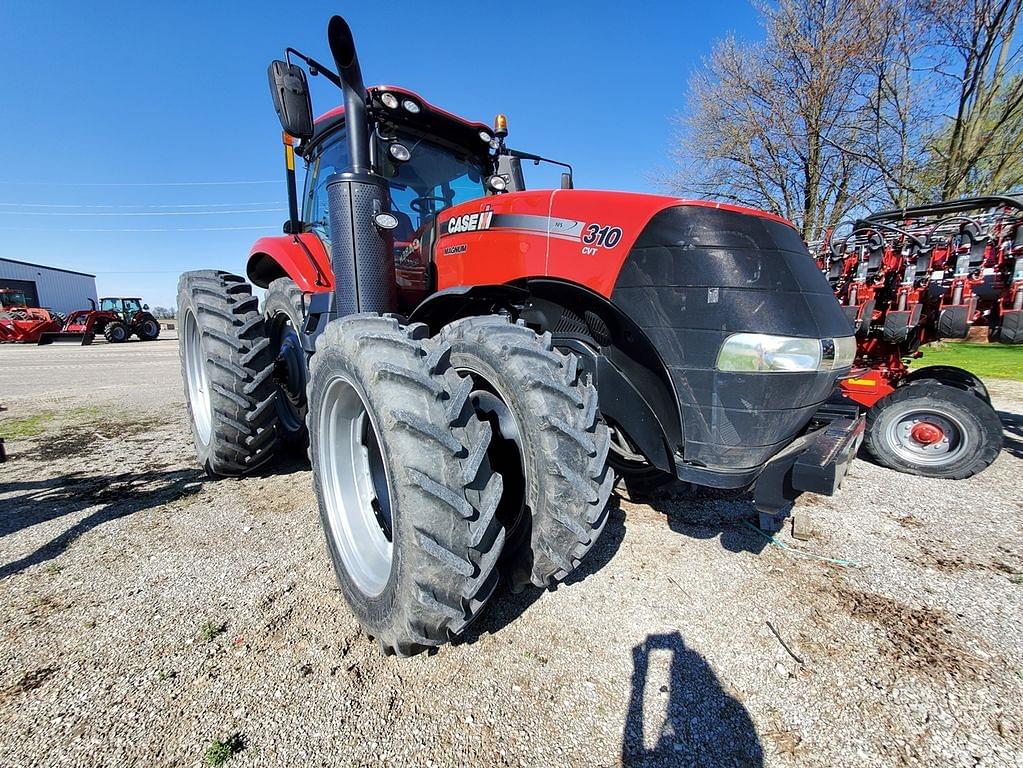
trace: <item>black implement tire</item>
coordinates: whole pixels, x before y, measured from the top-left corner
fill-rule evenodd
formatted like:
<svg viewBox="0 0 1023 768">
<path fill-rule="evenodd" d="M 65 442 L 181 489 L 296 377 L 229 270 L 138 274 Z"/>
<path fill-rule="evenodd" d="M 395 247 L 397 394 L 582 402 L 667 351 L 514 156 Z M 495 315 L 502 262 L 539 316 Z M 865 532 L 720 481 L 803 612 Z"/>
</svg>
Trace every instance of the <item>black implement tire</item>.
<svg viewBox="0 0 1023 768">
<path fill-rule="evenodd" d="M 105 324 L 103 330 L 103 334 L 108 343 L 122 343 L 127 341 L 131 334 L 130 330 L 124 322 L 111 320 Z"/>
<path fill-rule="evenodd" d="M 990 405 L 990 396 L 986 386 L 979 377 L 961 368 L 952 366 L 936 365 L 913 370 L 903 380 L 902 386 L 936 381 L 970 391 Z"/>
<path fill-rule="evenodd" d="M 491 427 L 477 418 L 468 397 L 470 382 L 457 374 L 449 362 L 447 344 L 428 339 L 426 325 L 401 326 L 394 317 L 355 315 L 330 322 L 319 338 L 311 362 L 308 417 L 314 486 L 331 559 L 347 602 L 367 633 L 378 640 L 382 652 L 409 655 L 452 639 L 477 617 L 499 581 L 497 566 L 505 533 L 495 513 L 502 493 L 502 477 L 492 471 L 487 456 Z"/>
<path fill-rule="evenodd" d="M 902 472 L 928 477 L 951 479 L 964 479 L 979 473 L 993 462 L 1001 450 L 1003 439 L 1001 422 L 993 408 L 971 392 L 933 381 L 901 387 L 868 409 L 865 448 L 882 465 Z M 933 443 L 913 439 L 918 424 L 928 424 L 938 429 L 925 429 L 921 433 L 926 440 L 934 440 L 939 432 L 942 437 Z"/>
<path fill-rule="evenodd" d="M 155 318 L 149 317 L 145 317 L 137 324 L 135 332 L 138 338 L 142 341 L 149 341 L 156 340 L 160 334 L 160 324 Z"/>
<path fill-rule="evenodd" d="M 451 364 L 460 372 L 473 376 L 475 392 L 490 392 L 503 402 L 514 418 L 512 431 L 518 434 L 520 486 L 524 488 L 525 513 L 516 498 L 504 506 L 503 522 L 509 529 L 506 560 L 513 587 L 528 583 L 545 588 L 569 576 L 597 540 L 607 519 L 608 501 L 615 481 L 607 462 L 610 438 L 607 426 L 599 421 L 597 393 L 588 375 L 579 369 L 577 357 L 553 349 L 549 332 L 541 336 L 503 316 L 484 316 L 461 319 L 441 330 L 440 337 L 451 344 Z M 530 535 L 520 535 L 522 524 Z"/>
<path fill-rule="evenodd" d="M 273 457 L 277 444 L 277 416 L 274 406 L 275 393 L 272 381 L 273 361 L 258 304 L 248 283 L 241 277 L 221 271 L 205 270 L 184 273 L 179 280 L 178 293 L 179 348 L 186 400 L 199 462 L 210 476 L 239 476 L 260 467 Z"/>
<path fill-rule="evenodd" d="M 305 454 L 308 444 L 308 434 L 305 421 L 307 412 L 308 357 L 302 345 L 300 333 L 306 314 L 302 292 L 291 278 L 284 277 L 272 281 L 266 289 L 263 310 L 271 352 L 275 360 L 274 382 L 277 392 L 276 404 L 282 440 L 289 449 Z"/>
</svg>

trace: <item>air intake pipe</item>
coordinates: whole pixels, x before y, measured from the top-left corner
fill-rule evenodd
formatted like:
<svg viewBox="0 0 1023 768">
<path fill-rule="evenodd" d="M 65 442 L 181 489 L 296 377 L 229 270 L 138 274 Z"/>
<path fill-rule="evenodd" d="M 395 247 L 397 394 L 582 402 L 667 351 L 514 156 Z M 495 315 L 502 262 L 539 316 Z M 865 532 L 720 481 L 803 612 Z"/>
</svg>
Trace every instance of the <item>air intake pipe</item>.
<svg viewBox="0 0 1023 768">
<path fill-rule="evenodd" d="M 390 208 L 387 182 L 372 169 L 369 125 L 366 108 L 366 94 L 352 33 L 346 21 L 341 16 L 333 16 L 328 23 L 328 40 L 342 83 L 345 106 L 345 120 L 349 150 L 349 165 L 347 169 L 332 176 L 327 185 L 330 226 L 331 262 L 336 285 L 332 317 L 340 317 L 358 312 L 394 313 L 397 308 L 392 234 L 375 226 L 374 215 Z"/>
</svg>

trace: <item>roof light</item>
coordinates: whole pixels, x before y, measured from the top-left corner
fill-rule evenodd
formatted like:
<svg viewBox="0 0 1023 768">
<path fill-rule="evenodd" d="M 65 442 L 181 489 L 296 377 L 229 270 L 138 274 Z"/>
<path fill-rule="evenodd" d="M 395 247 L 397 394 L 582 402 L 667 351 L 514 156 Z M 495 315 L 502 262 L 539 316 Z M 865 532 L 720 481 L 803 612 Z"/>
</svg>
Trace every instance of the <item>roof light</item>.
<svg viewBox="0 0 1023 768">
<path fill-rule="evenodd" d="M 410 99 L 405 99 L 402 101 L 402 105 L 405 110 L 412 114 L 419 114 L 421 110 L 420 106 L 414 101 Z"/>
<path fill-rule="evenodd" d="M 397 109 L 399 105 L 398 99 L 394 94 L 387 92 L 380 95 L 380 100 L 384 106 L 390 109 Z"/>
<path fill-rule="evenodd" d="M 489 144 L 491 142 L 492 138 L 491 134 L 487 131 L 481 130 L 478 134 L 482 141 Z"/>
<path fill-rule="evenodd" d="M 389 152 L 393 159 L 399 162 L 405 162 L 409 160 L 411 156 L 409 149 L 402 144 L 398 143 L 392 143 L 389 147 Z"/>
<path fill-rule="evenodd" d="M 508 135 L 508 128 L 507 117 L 503 114 L 500 113 L 495 116 L 494 129 L 495 134 L 499 137 L 504 137 Z"/>
<path fill-rule="evenodd" d="M 487 180 L 487 184 L 490 189 L 495 192 L 504 192 L 507 188 L 507 181 L 502 175 L 492 175 Z"/>
</svg>

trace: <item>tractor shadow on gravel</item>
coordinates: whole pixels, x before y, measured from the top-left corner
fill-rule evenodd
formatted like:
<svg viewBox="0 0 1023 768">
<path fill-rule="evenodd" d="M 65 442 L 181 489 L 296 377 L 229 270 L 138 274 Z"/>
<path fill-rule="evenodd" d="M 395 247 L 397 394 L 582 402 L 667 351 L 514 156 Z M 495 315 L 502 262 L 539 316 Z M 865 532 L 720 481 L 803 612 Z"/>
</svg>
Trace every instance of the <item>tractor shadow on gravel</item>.
<svg viewBox="0 0 1023 768">
<path fill-rule="evenodd" d="M 728 491 L 705 488 L 675 490 L 669 493 L 639 498 L 633 503 L 635 512 L 639 512 L 646 507 L 666 517 L 670 531 L 700 540 L 718 538 L 722 547 L 729 552 L 761 553 L 768 544 L 768 539 L 746 526 L 744 522 L 756 525 L 758 517 L 751 491 Z"/>
<path fill-rule="evenodd" d="M 624 766 L 722 765 L 763 766 L 763 751 L 752 720 L 742 703 L 727 691 L 706 661 L 695 651 L 687 647 L 680 633 L 648 634 L 645 642 L 632 648 L 633 666 L 629 704 L 622 737 L 621 760 Z"/>
<path fill-rule="evenodd" d="M 1014 457 L 1023 459 L 1023 415 L 1002 411 L 998 411 L 997 413 L 1003 425 L 1004 431 L 1004 441 L 1003 450 Z"/>
<path fill-rule="evenodd" d="M 489 603 L 486 611 L 455 643 L 473 643 L 486 634 L 495 635 L 521 616 L 543 595 L 545 590 L 534 587 L 527 587 L 518 593 L 513 593 L 502 579 Z M 608 519 L 598 541 L 582 560 L 580 564 L 562 583 L 554 588 L 566 587 L 579 583 L 608 564 L 620 548 L 625 536 L 625 514 L 620 507 L 617 495 L 613 495 L 608 514 Z"/>
<path fill-rule="evenodd" d="M 88 510 L 92 510 L 61 533 L 28 555 L 0 566 L 0 580 L 16 574 L 28 568 L 58 557 L 79 537 L 96 527 L 108 522 L 180 499 L 198 492 L 207 478 L 200 469 L 179 469 L 121 473 L 108 475 L 89 475 L 76 472 L 41 481 L 25 481 L 0 484 L 0 493 L 22 492 L 15 496 L 0 499 L 0 536 L 7 536 L 29 527 Z"/>
</svg>

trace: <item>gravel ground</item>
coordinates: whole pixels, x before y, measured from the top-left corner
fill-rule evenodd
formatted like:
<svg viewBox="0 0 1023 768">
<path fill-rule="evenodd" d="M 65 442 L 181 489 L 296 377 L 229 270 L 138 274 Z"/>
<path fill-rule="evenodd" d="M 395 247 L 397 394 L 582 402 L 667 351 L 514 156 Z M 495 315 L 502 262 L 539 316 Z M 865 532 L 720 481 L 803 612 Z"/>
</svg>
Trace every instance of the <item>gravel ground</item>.
<svg viewBox="0 0 1023 768">
<path fill-rule="evenodd" d="M 498 593 L 489 610 L 464 642 L 410 659 L 384 658 L 359 631 L 335 584 L 323 544 L 307 469 L 295 461 L 266 476 L 212 483 L 195 468 L 173 342 L 169 341 L 113 346 L 0 349 L 0 395 L 9 409 L 0 422 L 36 415 L 40 435 L 7 442 L 11 458 L 0 474 L 0 765 L 202 765 L 216 740 L 231 765 L 846 766 L 904 765 L 1023 766 L 1023 498 L 1023 382 L 992 382 L 992 394 L 1007 426 L 1007 450 L 982 476 L 957 483 L 908 478 L 858 460 L 837 497 L 800 499 L 816 530 L 807 543 L 780 534 L 782 545 L 849 563 L 841 566 L 774 546 L 742 521 L 753 516 L 749 498 L 679 497 L 645 505 L 622 500 L 583 570 L 555 592 Z"/>
</svg>

